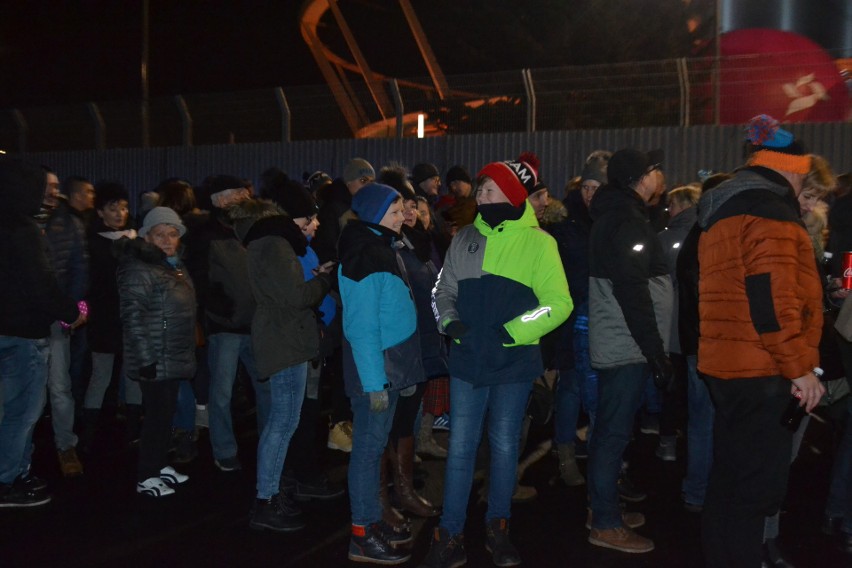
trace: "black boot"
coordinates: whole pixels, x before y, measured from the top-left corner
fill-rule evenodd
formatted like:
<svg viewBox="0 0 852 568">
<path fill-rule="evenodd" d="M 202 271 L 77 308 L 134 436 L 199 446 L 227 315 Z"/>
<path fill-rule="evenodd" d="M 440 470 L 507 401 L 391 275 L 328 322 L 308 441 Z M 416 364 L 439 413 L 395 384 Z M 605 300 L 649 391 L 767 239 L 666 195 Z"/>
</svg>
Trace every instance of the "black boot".
<svg viewBox="0 0 852 568">
<path fill-rule="evenodd" d="M 83 408 L 80 417 L 80 431 L 77 448 L 81 453 L 87 454 L 91 454 L 94 446 L 96 431 L 100 415 L 100 409 L 91 409 Z"/>
<path fill-rule="evenodd" d="M 492 560 L 495 565 L 501 567 L 515 566 L 521 564 L 521 560 L 517 550 L 508 538 L 508 519 L 502 518 L 489 520 L 486 527 L 486 548 L 492 555 Z"/>
<path fill-rule="evenodd" d="M 174 433 L 175 443 L 175 454 L 173 460 L 176 463 L 184 464 L 193 461 L 198 455 L 198 450 L 195 438 L 194 430 L 188 430 L 176 429 Z"/>
<path fill-rule="evenodd" d="M 141 432 L 142 406 L 135 404 L 127 404 L 125 407 L 125 416 L 126 420 L 125 429 L 125 441 L 128 446 L 138 444 Z"/>
<path fill-rule="evenodd" d="M 285 494 L 279 493 L 268 499 L 257 499 L 249 523 L 250 528 L 258 530 L 266 529 L 278 532 L 288 532 L 302 529 L 305 525 L 303 514 Z"/>
<path fill-rule="evenodd" d="M 774 539 L 768 539 L 764 542 L 763 549 L 764 554 L 763 565 L 772 568 L 793 568 L 793 565 L 787 561 L 778 545 L 777 541 Z"/>
<path fill-rule="evenodd" d="M 451 536 L 447 530 L 441 527 L 435 527 L 428 554 L 418 568 L 455 568 L 462 566 L 466 563 L 466 555 L 464 547 L 464 538 L 463 533 Z"/>
<path fill-rule="evenodd" d="M 394 565 L 406 562 L 411 558 L 408 552 L 395 549 L 382 537 L 382 533 L 377 524 L 372 524 L 368 526 L 352 525 L 352 533 L 349 546 L 348 558 L 352 561 L 374 563 L 386 565 Z"/>
<path fill-rule="evenodd" d="M 625 501 L 634 502 L 641 502 L 647 498 L 647 494 L 634 486 L 627 474 L 626 468 L 623 468 L 617 482 L 618 493 L 620 498 Z"/>
</svg>

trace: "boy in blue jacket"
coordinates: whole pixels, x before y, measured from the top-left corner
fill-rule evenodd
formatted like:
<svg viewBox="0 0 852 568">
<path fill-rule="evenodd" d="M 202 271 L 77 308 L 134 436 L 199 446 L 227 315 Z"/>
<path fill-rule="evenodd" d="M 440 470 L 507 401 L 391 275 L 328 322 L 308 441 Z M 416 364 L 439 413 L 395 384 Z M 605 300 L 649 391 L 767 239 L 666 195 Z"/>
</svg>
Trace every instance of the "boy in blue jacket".
<svg viewBox="0 0 852 568">
<path fill-rule="evenodd" d="M 359 218 L 348 223 L 342 231 L 339 243 L 339 286 L 343 305 L 344 355 L 344 381 L 353 411 L 353 444 L 348 473 L 352 516 L 352 534 L 348 556 L 350 560 L 390 565 L 404 563 L 411 557 L 407 552 L 396 550 L 393 546 L 411 539 L 406 529 L 395 529 L 382 520 L 382 510 L 379 501 L 381 457 L 386 446 L 398 397 L 413 394 L 416 384 L 425 379 L 422 367 L 415 306 L 405 270 L 398 253 L 403 215 L 402 198 L 392 187 L 373 183 L 360 189 L 353 199 L 352 208 Z"/>
</svg>

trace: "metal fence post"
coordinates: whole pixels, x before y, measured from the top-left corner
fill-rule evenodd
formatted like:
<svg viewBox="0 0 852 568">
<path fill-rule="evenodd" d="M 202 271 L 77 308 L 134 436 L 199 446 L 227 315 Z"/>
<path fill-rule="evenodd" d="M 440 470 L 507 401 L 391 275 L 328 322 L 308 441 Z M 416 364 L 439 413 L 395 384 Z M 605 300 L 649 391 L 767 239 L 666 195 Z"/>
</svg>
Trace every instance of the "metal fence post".
<svg viewBox="0 0 852 568">
<path fill-rule="evenodd" d="M 281 136 L 282 142 L 287 143 L 291 142 L 291 112 L 284 92 L 281 87 L 276 87 L 274 90 L 281 114 L 281 124 L 282 132 Z"/>
<path fill-rule="evenodd" d="M 188 147 L 193 146 L 193 123 L 192 118 L 185 100 L 181 95 L 178 95 L 173 98 L 181 118 L 182 128 L 182 145 Z"/>
<path fill-rule="evenodd" d="M 28 124 L 22 112 L 18 109 L 12 109 L 11 113 L 17 127 L 18 133 L 18 150 L 21 154 L 25 154 L 26 152 L 27 141 L 29 129 Z"/>
<path fill-rule="evenodd" d="M 536 128 L 535 120 L 536 114 L 536 96 L 530 69 L 527 68 L 522 70 L 522 74 L 527 100 L 527 132 L 531 133 L 535 132 Z"/>
<path fill-rule="evenodd" d="M 106 149 L 106 142 L 105 123 L 101 113 L 97 104 L 93 102 L 89 102 L 87 105 L 90 116 L 94 124 L 95 132 L 95 149 L 102 150 Z"/>
</svg>

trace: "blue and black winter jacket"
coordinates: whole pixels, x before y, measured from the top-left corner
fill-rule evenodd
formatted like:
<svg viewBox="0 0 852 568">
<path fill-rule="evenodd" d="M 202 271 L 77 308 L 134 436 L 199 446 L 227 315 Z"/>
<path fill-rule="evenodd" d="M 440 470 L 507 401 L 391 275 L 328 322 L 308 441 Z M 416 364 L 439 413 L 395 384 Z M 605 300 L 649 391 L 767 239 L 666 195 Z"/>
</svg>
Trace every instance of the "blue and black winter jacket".
<svg viewBox="0 0 852 568">
<path fill-rule="evenodd" d="M 424 380 L 419 339 L 417 331 L 417 313 L 402 261 L 398 255 L 399 235 L 379 225 L 353 220 L 344 227 L 338 244 L 340 261 L 338 272 L 340 292 L 343 306 L 344 358 L 344 378 L 347 395 L 351 397 L 385 389 L 400 390 Z"/>
</svg>

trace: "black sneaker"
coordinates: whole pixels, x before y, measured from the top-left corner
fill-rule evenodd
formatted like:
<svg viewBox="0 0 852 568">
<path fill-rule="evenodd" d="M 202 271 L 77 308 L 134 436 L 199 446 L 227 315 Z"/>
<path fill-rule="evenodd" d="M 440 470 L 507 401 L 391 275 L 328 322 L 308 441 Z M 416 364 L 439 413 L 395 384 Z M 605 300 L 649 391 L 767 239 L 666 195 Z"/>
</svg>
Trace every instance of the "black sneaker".
<svg viewBox="0 0 852 568">
<path fill-rule="evenodd" d="M 379 531 L 381 537 L 391 546 L 395 548 L 411 543 L 414 539 L 410 529 L 407 524 L 396 527 L 382 520 L 375 524 L 375 528 Z"/>
<path fill-rule="evenodd" d="M 411 557 L 408 552 L 395 549 L 382 537 L 382 533 L 377 524 L 366 526 L 353 525 L 349 546 L 348 556 L 349 560 L 387 565 L 397 565 L 408 561 Z"/>
<path fill-rule="evenodd" d="M 321 475 L 314 480 L 305 482 L 297 481 L 293 495 L 295 499 L 299 501 L 307 501 L 312 499 L 325 500 L 335 499 L 343 495 L 345 491 L 341 485 L 333 483 L 324 475 Z"/>
<path fill-rule="evenodd" d="M 502 518 L 489 520 L 486 527 L 486 548 L 492 555 L 492 560 L 495 565 L 501 567 L 518 566 L 521 562 L 521 558 L 517 550 L 509 539 L 508 519 Z"/>
<path fill-rule="evenodd" d="M 632 502 L 641 502 L 647 498 L 647 494 L 636 488 L 627 476 L 623 470 L 617 481 L 617 487 L 619 496 L 622 500 Z"/>
<path fill-rule="evenodd" d="M 463 533 L 451 536 L 447 530 L 441 527 L 436 527 L 434 530 L 428 554 L 418 568 L 456 568 L 462 566 L 466 563 L 466 554 L 464 548 L 464 540 Z"/>
<path fill-rule="evenodd" d="M 305 524 L 303 514 L 285 494 L 279 493 L 268 499 L 256 499 L 249 526 L 253 529 L 259 530 L 266 529 L 278 532 L 290 532 L 304 528 Z"/>
<path fill-rule="evenodd" d="M 47 488 L 47 481 L 28 472 L 24 475 L 20 475 L 14 480 L 13 485 L 20 490 L 36 492 L 45 491 Z"/>
<path fill-rule="evenodd" d="M 183 464 L 189 463 L 195 459 L 198 455 L 198 450 L 193 430 L 184 430 L 176 429 L 174 434 L 175 452 L 172 462 L 176 463 Z"/>
<path fill-rule="evenodd" d="M 35 491 L 22 488 L 13 484 L 0 484 L 0 508 L 20 508 L 41 506 L 51 502 L 51 496 L 43 491 Z"/>
</svg>

